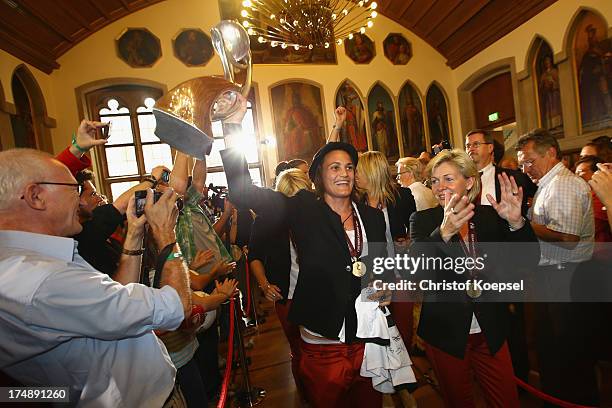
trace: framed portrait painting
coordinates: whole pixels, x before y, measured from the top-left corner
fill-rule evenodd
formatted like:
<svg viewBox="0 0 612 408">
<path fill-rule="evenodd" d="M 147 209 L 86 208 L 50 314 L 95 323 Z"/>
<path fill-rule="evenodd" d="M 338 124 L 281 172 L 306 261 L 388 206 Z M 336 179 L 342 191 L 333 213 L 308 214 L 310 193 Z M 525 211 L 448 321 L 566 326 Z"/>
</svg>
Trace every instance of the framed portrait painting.
<svg viewBox="0 0 612 408">
<path fill-rule="evenodd" d="M 367 119 L 362 101 L 356 86 L 350 80 L 345 80 L 341 85 L 336 94 L 335 107 L 341 106 L 345 107 L 347 112 L 345 123 L 340 133 L 341 141 L 351 144 L 360 152 L 364 152 L 368 150 L 367 132 Z"/>
<path fill-rule="evenodd" d="M 390 33 L 383 42 L 384 56 L 394 65 L 405 65 L 412 57 L 412 47 L 410 43 L 402 34 L 396 33 Z"/>
<path fill-rule="evenodd" d="M 203 66 L 207 64 L 214 55 L 214 51 L 212 42 L 209 36 L 199 29 L 183 29 L 176 37 L 173 41 L 173 49 L 176 57 L 187 66 Z"/>
<path fill-rule="evenodd" d="M 153 66 L 160 58 L 162 54 L 160 40 L 146 28 L 128 28 L 115 40 L 118 57 L 130 66 L 134 68 L 143 68 Z"/>
<path fill-rule="evenodd" d="M 437 144 L 444 140 L 449 141 L 450 134 L 449 129 L 448 110 L 445 97 L 441 89 L 435 83 L 430 86 L 426 96 L 426 102 L 430 139 L 432 145 Z"/>
<path fill-rule="evenodd" d="M 366 34 L 355 33 L 352 39 L 348 39 L 344 42 L 345 54 L 354 62 L 358 64 L 369 64 L 375 56 L 376 54 L 374 43 Z"/>
<path fill-rule="evenodd" d="M 399 108 L 402 140 L 403 146 L 403 155 L 406 156 L 418 155 L 421 151 L 425 150 L 426 145 L 423 115 L 423 109 L 421 99 L 416 89 L 408 81 L 402 88 L 399 95 Z"/>
<path fill-rule="evenodd" d="M 297 81 L 289 81 L 270 88 L 275 131 L 277 142 L 278 160 L 289 160 L 298 158 L 310 162 L 315 152 L 325 144 L 325 136 L 323 110 L 322 93 L 321 89 L 314 85 Z"/>
<path fill-rule="evenodd" d="M 559 136 L 563 136 L 563 124 L 559 72 L 557 66 L 554 62 L 553 52 L 547 41 L 541 41 L 537 51 L 534 63 L 535 76 L 539 109 L 540 126 L 546 129 L 554 135 Z"/>
<path fill-rule="evenodd" d="M 396 161 L 399 157 L 399 151 L 395 120 L 395 111 L 393 101 L 387 90 L 378 83 L 372 89 L 368 97 L 368 104 L 369 120 L 373 149 L 382 152 L 390 162 Z"/>
<path fill-rule="evenodd" d="M 591 131 L 612 127 L 612 38 L 608 38 L 608 30 L 606 22 L 599 16 L 591 12 L 584 11 L 576 25 L 574 32 L 573 49 L 575 68 L 579 98 L 581 118 L 582 131 Z"/>
</svg>

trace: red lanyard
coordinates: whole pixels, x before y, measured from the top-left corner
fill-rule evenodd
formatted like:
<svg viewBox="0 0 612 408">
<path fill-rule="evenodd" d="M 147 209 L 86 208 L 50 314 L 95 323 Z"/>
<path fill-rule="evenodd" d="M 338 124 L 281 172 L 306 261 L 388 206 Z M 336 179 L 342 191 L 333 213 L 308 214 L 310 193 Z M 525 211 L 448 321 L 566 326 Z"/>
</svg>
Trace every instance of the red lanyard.
<svg viewBox="0 0 612 408">
<path fill-rule="evenodd" d="M 466 256 L 475 259 L 477 254 L 476 253 L 476 244 L 477 242 L 475 225 L 473 221 L 469 221 L 468 223 L 467 246 L 462 236 L 460 242 L 462 249 Z M 472 270 L 469 271 L 472 272 Z"/>
<path fill-rule="evenodd" d="M 355 245 L 354 247 L 345 229 L 344 231 L 346 240 L 348 244 L 350 254 L 353 262 L 360 258 L 362 252 L 363 246 L 363 238 L 359 218 L 356 213 L 355 208 L 351 205 L 352 211 L 352 217 L 354 226 L 355 240 Z"/>
</svg>

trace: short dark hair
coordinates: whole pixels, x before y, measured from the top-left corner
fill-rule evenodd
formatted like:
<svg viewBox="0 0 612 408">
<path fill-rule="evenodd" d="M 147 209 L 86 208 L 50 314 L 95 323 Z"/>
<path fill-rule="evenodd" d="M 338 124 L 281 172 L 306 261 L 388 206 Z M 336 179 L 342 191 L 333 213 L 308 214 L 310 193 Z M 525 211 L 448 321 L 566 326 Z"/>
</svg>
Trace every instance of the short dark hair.
<svg viewBox="0 0 612 408">
<path fill-rule="evenodd" d="M 92 183 L 95 179 L 95 174 L 90 170 L 85 169 L 76 173 L 75 178 L 78 184 L 83 184 L 87 181 L 92 181 Z"/>
<path fill-rule="evenodd" d="M 492 132 L 488 130 L 480 129 L 473 129 L 466 134 L 465 139 L 467 140 L 469 136 L 476 134 L 483 134 L 484 141 L 487 143 L 494 143 L 494 138 Z"/>
<path fill-rule="evenodd" d="M 551 135 L 546 129 L 538 128 L 528 133 L 523 135 L 519 139 L 517 143 L 516 150 L 519 151 L 523 149 L 529 142 L 534 142 L 535 148 L 538 154 L 542 155 L 551 147 L 555 148 L 556 153 L 556 157 L 559 161 L 562 158 L 560 149 L 559 144 L 556 138 Z"/>
<path fill-rule="evenodd" d="M 592 172 L 594 172 L 598 170 L 597 168 L 597 164 L 603 162 L 602 159 L 596 156 L 591 155 L 587 155 L 579 159 L 575 164 L 575 169 L 579 165 L 583 163 L 588 163 Z"/>
</svg>

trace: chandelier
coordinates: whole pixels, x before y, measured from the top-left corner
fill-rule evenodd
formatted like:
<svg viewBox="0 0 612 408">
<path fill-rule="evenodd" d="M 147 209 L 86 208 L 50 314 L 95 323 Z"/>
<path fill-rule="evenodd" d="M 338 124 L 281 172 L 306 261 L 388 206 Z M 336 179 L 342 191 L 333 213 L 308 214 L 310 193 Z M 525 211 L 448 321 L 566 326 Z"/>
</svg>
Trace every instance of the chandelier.
<svg viewBox="0 0 612 408">
<path fill-rule="evenodd" d="M 365 33 L 366 29 L 373 26 L 373 21 L 377 15 L 377 3 L 366 0 L 355 1 L 351 0 L 243 0 L 241 15 L 243 19 L 242 23 L 250 35 L 257 38 L 258 43 L 269 43 L 273 47 L 279 46 L 284 49 L 291 46 L 296 50 L 303 48 L 327 48 L 334 43 L 341 45 L 345 39 L 352 39 L 355 33 Z"/>
</svg>

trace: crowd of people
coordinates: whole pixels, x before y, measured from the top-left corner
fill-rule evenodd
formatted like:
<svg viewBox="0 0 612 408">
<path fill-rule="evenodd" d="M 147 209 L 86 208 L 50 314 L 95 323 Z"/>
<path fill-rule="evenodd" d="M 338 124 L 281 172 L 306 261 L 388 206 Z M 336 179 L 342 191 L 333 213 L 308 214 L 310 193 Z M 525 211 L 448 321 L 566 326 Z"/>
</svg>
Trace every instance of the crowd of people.
<svg viewBox="0 0 612 408">
<path fill-rule="evenodd" d="M 300 158 L 278 164 L 273 189 L 254 186 L 242 151 L 231 147 L 221 152 L 229 193 L 217 217 L 211 209 L 206 186 L 206 162 L 177 151 L 172 169 L 156 166 L 149 177 L 108 203 L 97 191 L 87 151 L 107 141 L 96 137 L 104 122 L 82 121 L 70 146 L 55 157 L 29 148 L 0 151 L 0 371 L 8 385 L 69 387 L 70 402 L 79 406 L 130 407 L 202 407 L 217 400 L 220 389 L 219 344 L 223 335 L 223 305 L 231 298 L 239 298 L 238 270 L 248 270 L 265 299 L 272 301 L 291 351 L 291 367 L 301 405 L 313 407 L 381 407 L 383 394 L 398 393 L 405 408 L 418 406 L 413 392 L 419 387 L 409 355 L 424 355 L 431 365 L 441 397 L 447 407 L 474 407 L 480 397 L 491 407 L 520 407 L 515 376 L 527 381 L 529 370 L 525 332 L 525 300 L 533 304 L 538 368 L 542 392 L 575 404 L 599 404 L 595 360 L 610 359 L 610 330 L 604 322 L 610 309 L 601 302 L 612 298 L 606 273 L 612 259 L 612 150 L 610 138 L 601 137 L 584 146 L 574 169 L 564 166 L 558 141 L 545 130 L 538 129 L 521 136 L 516 147 L 517 159 L 498 157 L 492 132 L 476 128 L 465 136 L 465 147 L 401 158 L 392 167 L 380 151 L 357 152 L 354 146 L 339 141 L 347 109 L 337 107 L 334 127 L 325 145 L 308 162 Z M 479 279 L 494 283 L 511 277 L 532 282 L 533 295 L 507 301 L 469 284 Z M 411 271 L 394 264 L 378 273 L 377 261 L 399 259 L 404 256 L 445 261 Z M 247 103 L 242 99 L 242 108 L 224 120 L 224 132 L 238 138 Z M 424 280 L 445 290 L 392 289 L 402 282 L 421 284 Z M 483 257 L 485 267 L 447 267 Z M 238 220 L 241 211 L 249 227 L 243 228 Z M 481 391 L 481 397 L 474 395 L 475 383 Z M 238 235 L 251 236 L 243 244 Z"/>
</svg>

